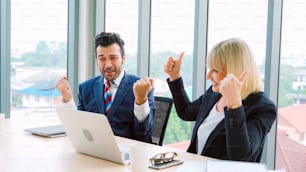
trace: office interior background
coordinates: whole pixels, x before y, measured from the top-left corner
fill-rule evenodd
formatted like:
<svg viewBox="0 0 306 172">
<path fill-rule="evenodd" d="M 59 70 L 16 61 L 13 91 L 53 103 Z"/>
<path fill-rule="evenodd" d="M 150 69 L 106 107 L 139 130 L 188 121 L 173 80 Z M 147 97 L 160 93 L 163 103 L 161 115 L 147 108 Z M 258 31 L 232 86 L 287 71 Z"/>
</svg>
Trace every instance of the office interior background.
<svg viewBox="0 0 306 172">
<path fill-rule="evenodd" d="M 155 90 L 155 95 L 170 97 L 163 66 L 169 56 L 177 57 L 179 53 L 184 51 L 186 55 L 183 61 L 182 76 L 190 99 L 195 99 L 203 93 L 210 83 L 206 81 L 206 55 L 212 46 L 218 42 L 233 37 L 243 38 L 250 46 L 255 56 L 262 75 L 263 89 L 278 107 L 278 117 L 267 138 L 262 158 L 262 162 L 266 163 L 269 168 L 284 168 L 289 172 L 306 171 L 306 60 L 306 39 L 302 35 L 306 35 L 306 2 L 302 0 L 165 0 L 56 0 L 49 1 L 40 0 L 1 0 L 0 7 L 1 16 L 0 21 L 0 50 L 1 56 L 0 73 L 0 111 L 3 118 L 16 118 L 28 116 L 32 114 L 44 114 L 55 115 L 53 107 L 61 101 L 60 95 L 55 88 L 56 81 L 63 76 L 67 75 L 76 99 L 78 83 L 100 74 L 95 61 L 93 41 L 94 35 L 103 31 L 119 33 L 125 41 L 127 59 L 124 65 L 126 71 L 143 77 L 148 76 L 154 78 Z M 178 118 L 173 107 L 167 128 L 164 144 L 169 145 L 186 147 L 192 131 L 192 123 L 183 121 Z"/>
</svg>

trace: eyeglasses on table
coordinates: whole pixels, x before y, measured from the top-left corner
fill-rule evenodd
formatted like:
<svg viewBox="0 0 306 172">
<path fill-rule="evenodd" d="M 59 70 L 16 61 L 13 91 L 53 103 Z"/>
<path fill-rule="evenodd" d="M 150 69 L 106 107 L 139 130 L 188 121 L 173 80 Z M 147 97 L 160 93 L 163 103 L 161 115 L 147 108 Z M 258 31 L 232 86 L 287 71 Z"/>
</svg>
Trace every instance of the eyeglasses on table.
<svg viewBox="0 0 306 172">
<path fill-rule="evenodd" d="M 167 163 L 173 161 L 174 159 L 178 154 L 176 152 L 170 151 L 171 152 L 159 153 L 155 155 L 151 158 L 149 159 L 151 164 L 151 165 L 155 165 Z"/>
</svg>

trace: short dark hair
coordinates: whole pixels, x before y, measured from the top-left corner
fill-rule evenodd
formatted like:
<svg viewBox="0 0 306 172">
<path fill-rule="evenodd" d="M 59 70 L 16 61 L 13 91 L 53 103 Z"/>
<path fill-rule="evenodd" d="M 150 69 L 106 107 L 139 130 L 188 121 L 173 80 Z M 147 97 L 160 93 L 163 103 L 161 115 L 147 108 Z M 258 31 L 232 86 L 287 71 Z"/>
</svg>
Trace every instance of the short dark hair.
<svg viewBox="0 0 306 172">
<path fill-rule="evenodd" d="M 124 41 L 123 41 L 118 33 L 110 32 L 101 32 L 101 33 L 95 36 L 95 53 L 96 51 L 98 46 L 106 47 L 112 44 L 117 43 L 119 46 L 121 50 L 121 55 L 123 56 L 125 54 L 124 47 Z"/>
</svg>

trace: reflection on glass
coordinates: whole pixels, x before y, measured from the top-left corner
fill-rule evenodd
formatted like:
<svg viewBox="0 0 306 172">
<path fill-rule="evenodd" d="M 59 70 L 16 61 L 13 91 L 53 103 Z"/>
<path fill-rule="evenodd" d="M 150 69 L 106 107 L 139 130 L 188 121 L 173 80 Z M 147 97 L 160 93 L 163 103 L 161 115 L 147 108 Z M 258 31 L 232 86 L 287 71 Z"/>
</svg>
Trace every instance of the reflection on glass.
<svg viewBox="0 0 306 172">
<path fill-rule="evenodd" d="M 23 115 L 30 113 L 32 114 L 36 112 L 49 112 L 55 104 L 60 102 L 61 98 L 59 93 L 55 88 L 55 82 L 62 76 L 66 75 L 67 57 L 67 16 L 68 2 L 64 0 L 55 0 L 51 1 L 39 0 L 29 0 L 25 1 L 21 0 L 12 0 L 11 3 L 11 102 L 12 116 Z"/>
<path fill-rule="evenodd" d="M 305 126 L 306 117 L 306 43 L 305 39 L 300 35 L 306 35 L 306 24 L 300 21 L 305 20 L 306 12 L 305 10 L 306 6 L 306 2 L 295 0 L 290 1 L 283 1 L 282 41 L 281 46 L 281 59 L 279 89 L 279 108 L 277 128 L 276 160 L 276 169 L 285 168 L 287 172 L 296 171 L 305 171 L 306 167 L 305 165 L 306 153 L 306 124 Z"/>
<path fill-rule="evenodd" d="M 125 69 L 128 73 L 133 74 L 137 73 L 137 56 L 138 22 L 138 0 L 110 0 L 106 2 L 106 32 L 117 32 L 122 38 L 125 42 L 125 46 L 126 60 L 124 64 Z"/>
</svg>

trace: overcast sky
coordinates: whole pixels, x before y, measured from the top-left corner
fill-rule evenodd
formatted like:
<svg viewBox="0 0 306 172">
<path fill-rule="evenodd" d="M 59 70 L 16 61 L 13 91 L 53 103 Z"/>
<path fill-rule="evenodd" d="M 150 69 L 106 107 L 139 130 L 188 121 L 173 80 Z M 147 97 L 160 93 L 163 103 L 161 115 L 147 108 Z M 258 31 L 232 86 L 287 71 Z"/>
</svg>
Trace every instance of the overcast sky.
<svg viewBox="0 0 306 172">
<path fill-rule="evenodd" d="M 215 0 L 210 2 L 208 42 L 208 48 L 220 41 L 232 37 L 239 37 L 247 41 L 253 50 L 259 64 L 263 61 L 265 54 L 265 50 L 267 7 L 267 0 L 238 0 L 234 1 L 222 0 Z M 67 0 L 12 0 L 12 23 L 11 41 L 13 50 L 27 51 L 33 49 L 39 40 L 56 41 L 60 41 L 65 42 L 67 38 Z M 182 51 L 188 52 L 192 52 L 193 45 L 194 19 L 194 0 L 186 0 L 182 1 L 172 0 L 154 0 L 152 3 L 152 11 L 151 40 L 152 52 L 156 52 L 166 50 L 171 50 L 178 53 Z M 282 55 L 306 55 L 306 40 L 301 36 L 306 34 L 306 2 L 299 0 L 284 1 L 282 45 Z M 137 52 L 138 10 L 138 0 L 113 0 L 107 1 L 107 5 L 112 8 L 112 11 L 107 11 L 106 29 L 119 32 L 127 43 L 125 48 L 132 53 Z"/>
</svg>

